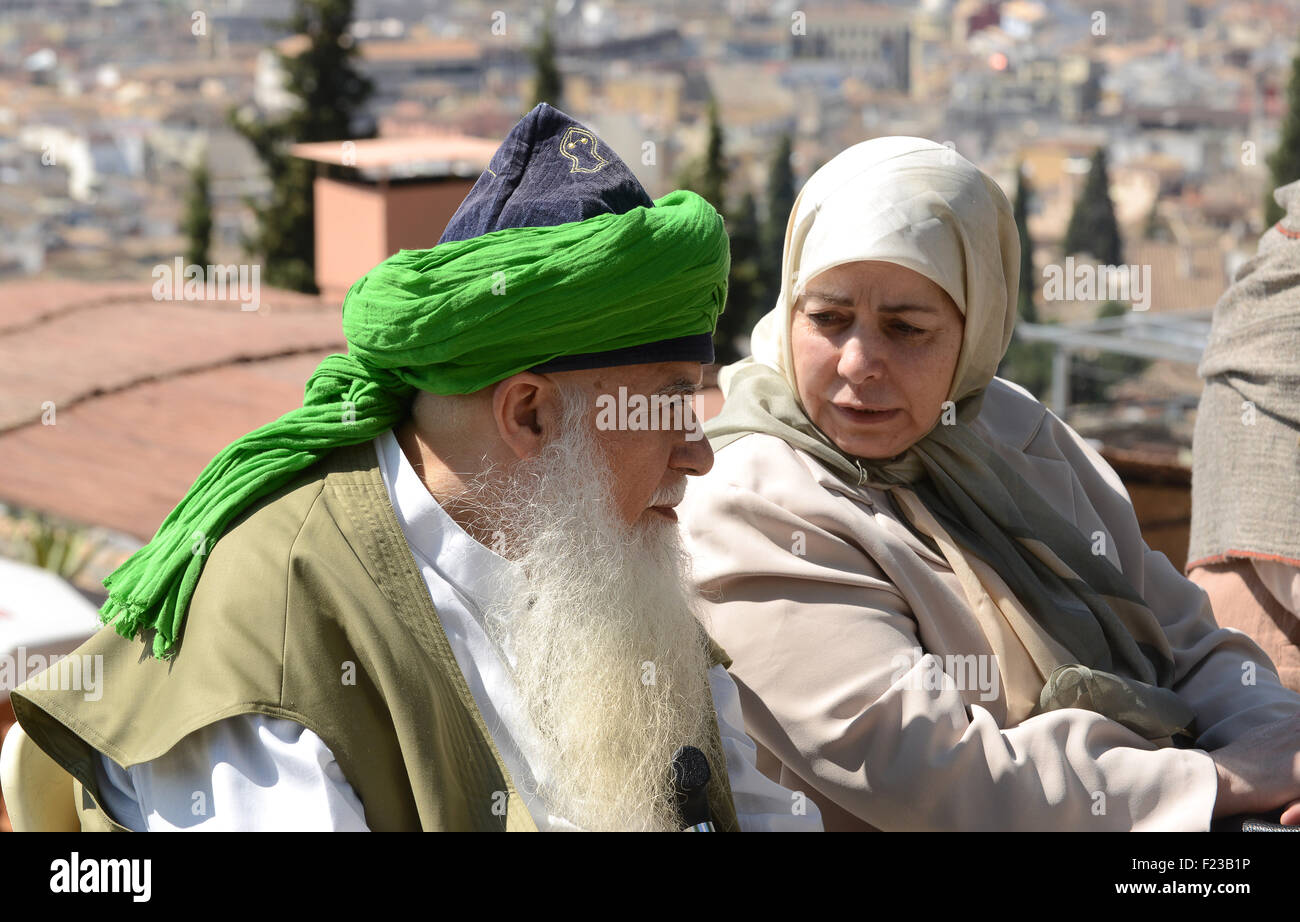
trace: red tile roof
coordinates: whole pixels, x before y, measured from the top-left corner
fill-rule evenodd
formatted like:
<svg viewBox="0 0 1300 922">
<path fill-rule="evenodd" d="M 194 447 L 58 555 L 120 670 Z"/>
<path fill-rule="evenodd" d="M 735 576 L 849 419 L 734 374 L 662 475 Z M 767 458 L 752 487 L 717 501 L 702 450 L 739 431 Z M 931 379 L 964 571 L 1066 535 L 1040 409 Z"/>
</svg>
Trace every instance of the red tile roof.
<svg viewBox="0 0 1300 922">
<path fill-rule="evenodd" d="M 232 440 L 300 405 L 305 382 L 324 355 L 346 350 L 337 305 L 295 293 L 263 289 L 259 311 L 241 311 L 237 302 L 157 302 L 146 283 L 102 285 L 59 280 L 0 284 L 0 500 L 148 539 L 213 455 Z M 54 426 L 42 424 L 42 402 L 55 402 Z"/>
</svg>

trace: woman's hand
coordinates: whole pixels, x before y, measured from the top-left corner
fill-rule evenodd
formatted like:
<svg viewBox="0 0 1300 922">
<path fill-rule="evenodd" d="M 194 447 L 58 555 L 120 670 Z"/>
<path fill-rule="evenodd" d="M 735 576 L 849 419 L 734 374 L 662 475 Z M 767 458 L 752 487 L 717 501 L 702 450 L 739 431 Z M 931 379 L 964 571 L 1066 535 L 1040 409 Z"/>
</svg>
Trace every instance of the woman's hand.
<svg viewBox="0 0 1300 922">
<path fill-rule="evenodd" d="M 1286 807 L 1281 819 L 1284 825 L 1300 825 L 1300 715 L 1252 729 L 1228 745 L 1209 753 L 1215 763 L 1219 781 L 1218 792 L 1213 813 L 1215 818 L 1244 814 L 1269 813 Z"/>
</svg>

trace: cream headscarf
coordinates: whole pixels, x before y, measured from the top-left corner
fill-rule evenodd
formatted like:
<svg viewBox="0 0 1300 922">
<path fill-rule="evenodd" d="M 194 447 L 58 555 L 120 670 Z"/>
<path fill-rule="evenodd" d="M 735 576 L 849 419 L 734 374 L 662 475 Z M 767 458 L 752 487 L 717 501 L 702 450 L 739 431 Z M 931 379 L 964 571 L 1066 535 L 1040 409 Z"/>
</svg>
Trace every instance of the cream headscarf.
<svg viewBox="0 0 1300 922">
<path fill-rule="evenodd" d="M 1011 210 L 999 185 L 950 148 L 920 138 L 886 137 L 857 144 L 838 155 L 811 176 L 796 199 L 787 227 L 783 256 L 782 286 L 776 307 L 758 322 L 751 337 L 752 360 L 777 369 L 794 389 L 795 383 L 789 336 L 792 308 L 812 277 L 841 264 L 868 259 L 898 264 L 924 276 L 945 289 L 966 319 L 963 344 L 949 399 L 958 402 L 982 392 L 993 376 L 1010 341 L 1015 319 L 1020 252 L 1018 235 Z M 719 378 L 725 394 L 732 375 L 747 361 L 723 369 Z"/>
<path fill-rule="evenodd" d="M 962 584 L 973 614 L 997 656 L 1012 725 L 1031 714 L 1062 707 L 1081 707 L 1104 713 L 1151 740 L 1188 736 L 1195 715 L 1170 689 L 1174 674 L 1171 650 L 1156 617 L 1130 583 L 1106 558 L 1092 554 L 1090 541 L 969 428 L 1010 340 L 1015 320 L 1020 251 L 1012 210 L 999 185 L 950 148 L 919 138 L 891 137 L 863 142 L 841 153 L 814 174 L 797 197 L 785 236 L 781 295 L 775 308 L 756 325 L 751 341 L 752 357 L 722 370 L 719 380 L 727 399 L 721 414 L 705 426 L 715 450 L 751 431 L 777 435 L 847 479 L 890 491 L 910 525 L 939 548 Z M 789 339 L 792 309 L 807 283 L 819 273 L 845 263 L 866 260 L 888 261 L 919 273 L 945 289 L 965 318 L 963 340 L 949 395 L 957 411 L 954 425 L 936 425 L 898 459 L 876 461 L 848 456 L 811 422 L 799 400 Z"/>
</svg>

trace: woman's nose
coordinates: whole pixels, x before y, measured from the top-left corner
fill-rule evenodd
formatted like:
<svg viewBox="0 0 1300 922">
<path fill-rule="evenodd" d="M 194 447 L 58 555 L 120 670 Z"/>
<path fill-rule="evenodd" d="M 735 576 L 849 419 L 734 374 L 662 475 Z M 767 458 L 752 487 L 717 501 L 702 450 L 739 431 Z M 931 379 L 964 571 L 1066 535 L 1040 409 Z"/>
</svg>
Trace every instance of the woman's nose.
<svg viewBox="0 0 1300 922">
<path fill-rule="evenodd" d="M 860 383 L 870 378 L 880 376 L 883 370 L 883 362 L 881 358 L 878 344 L 868 334 L 854 333 L 845 339 L 841 350 L 837 370 L 840 376 L 851 383 Z"/>
</svg>

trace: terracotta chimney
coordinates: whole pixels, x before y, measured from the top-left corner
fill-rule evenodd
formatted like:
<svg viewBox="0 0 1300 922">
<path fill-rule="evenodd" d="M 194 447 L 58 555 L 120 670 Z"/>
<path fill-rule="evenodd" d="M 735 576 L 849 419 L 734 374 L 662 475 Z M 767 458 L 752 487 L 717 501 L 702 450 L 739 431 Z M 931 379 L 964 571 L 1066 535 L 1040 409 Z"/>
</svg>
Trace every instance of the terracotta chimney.
<svg viewBox="0 0 1300 922">
<path fill-rule="evenodd" d="M 355 280 L 399 249 L 422 249 L 434 246 L 461 201 L 489 163 L 500 142 L 458 134 L 296 144 L 290 152 L 320 165 L 314 182 L 316 283 L 323 297 L 340 302 Z"/>
</svg>

